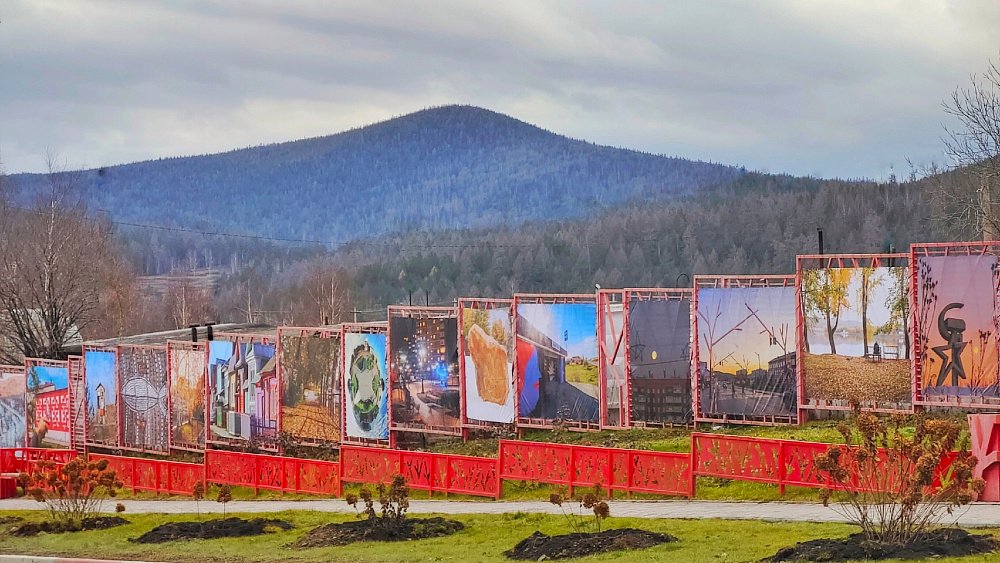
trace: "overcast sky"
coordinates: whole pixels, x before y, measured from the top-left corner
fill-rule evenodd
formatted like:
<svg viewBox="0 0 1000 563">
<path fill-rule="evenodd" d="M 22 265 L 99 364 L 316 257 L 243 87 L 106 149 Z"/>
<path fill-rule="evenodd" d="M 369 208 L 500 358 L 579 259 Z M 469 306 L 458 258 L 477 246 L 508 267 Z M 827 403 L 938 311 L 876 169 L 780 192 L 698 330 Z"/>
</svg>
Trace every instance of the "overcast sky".
<svg viewBox="0 0 1000 563">
<path fill-rule="evenodd" d="M 922 162 L 941 158 L 942 100 L 1000 54 L 1000 1 L 893 1 L 647 2 L 317 2 L 98 1 L 3 0 L 0 4 L 0 154 L 7 172 L 41 170 L 48 150 L 75 166 L 93 167 L 167 156 L 196 154 L 332 133 L 436 105 L 462 103 L 487 107 L 575 138 L 658 153 L 736 164 L 767 171 L 828 176 L 885 178 L 891 164 L 905 172 L 907 158 Z"/>
</svg>

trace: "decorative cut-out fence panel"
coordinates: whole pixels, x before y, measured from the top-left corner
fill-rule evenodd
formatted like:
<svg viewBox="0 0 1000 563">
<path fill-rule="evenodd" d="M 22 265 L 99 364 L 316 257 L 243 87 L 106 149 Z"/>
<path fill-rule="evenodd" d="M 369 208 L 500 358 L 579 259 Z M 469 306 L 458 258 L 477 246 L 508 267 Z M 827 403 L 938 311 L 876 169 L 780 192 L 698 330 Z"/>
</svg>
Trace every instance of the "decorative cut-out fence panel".
<svg viewBox="0 0 1000 563">
<path fill-rule="evenodd" d="M 504 440 L 500 442 L 500 457 L 501 479 L 528 481 L 567 486 L 571 495 L 574 487 L 588 487 L 599 485 L 605 489 L 630 493 L 647 493 L 682 496 L 693 496 L 690 456 L 684 453 L 674 453 Z"/>
<path fill-rule="evenodd" d="M 213 483 L 253 488 L 255 492 L 261 489 L 295 493 L 302 493 L 338 496 L 340 492 L 339 464 L 335 462 L 212 450 L 208 450 L 205 457 L 206 481 Z"/>
<path fill-rule="evenodd" d="M 117 476 L 122 482 L 125 488 L 135 491 L 151 491 L 157 494 L 193 495 L 195 485 L 200 481 L 205 481 L 205 466 L 200 464 L 151 459 L 98 455 L 90 455 L 89 460 L 94 461 L 107 460 L 111 469 L 115 470 Z"/>
<path fill-rule="evenodd" d="M 396 474 L 402 474 L 411 489 L 450 494 L 463 494 L 499 498 L 500 489 L 498 463 L 497 459 L 434 453 L 342 446 L 341 450 L 342 478 L 343 482 L 370 483 L 388 483 Z"/>
<path fill-rule="evenodd" d="M 45 460 L 63 464 L 76 457 L 77 453 L 73 450 L 65 449 L 30 448 L 2 448 L 0 452 L 0 473 L 18 473 L 28 471 L 39 461 Z"/>
</svg>

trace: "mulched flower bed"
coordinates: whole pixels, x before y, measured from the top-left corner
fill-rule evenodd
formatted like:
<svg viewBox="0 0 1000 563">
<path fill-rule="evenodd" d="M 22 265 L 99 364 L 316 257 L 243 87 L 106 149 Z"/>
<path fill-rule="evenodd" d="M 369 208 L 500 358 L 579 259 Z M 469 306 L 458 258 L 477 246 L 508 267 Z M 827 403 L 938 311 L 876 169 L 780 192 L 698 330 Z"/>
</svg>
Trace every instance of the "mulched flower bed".
<svg viewBox="0 0 1000 563">
<path fill-rule="evenodd" d="M 116 527 L 130 523 L 123 518 L 115 516 L 102 516 L 83 519 L 80 528 L 73 527 L 66 524 L 46 521 L 42 522 L 29 522 L 22 524 L 11 530 L 11 534 L 15 536 L 22 537 L 34 536 L 42 533 L 61 533 L 94 530 L 102 530 Z"/>
<path fill-rule="evenodd" d="M 962 556 L 992 552 L 997 549 L 1000 545 L 992 536 L 971 534 L 964 530 L 953 528 L 944 528 L 925 533 L 912 544 L 905 546 L 893 545 L 868 541 L 863 534 L 858 533 L 843 539 L 824 539 L 807 541 L 783 549 L 765 561 L 776 562 L 818 561 L 833 562 L 860 560 L 903 559 L 919 559 L 944 556 Z"/>
<path fill-rule="evenodd" d="M 366 519 L 326 525 L 313 529 L 302 538 L 288 546 L 294 548 L 305 548 L 335 546 L 340 546 L 363 541 L 403 541 L 448 536 L 464 529 L 464 525 L 460 522 L 437 517 L 431 518 L 404 518 L 397 526 L 373 525 Z"/>
<path fill-rule="evenodd" d="M 530 561 L 579 557 L 596 554 L 631 549 L 643 549 L 678 540 L 673 536 L 631 528 L 624 528 L 592 533 L 577 533 L 553 536 L 549 536 L 537 531 L 503 554 L 512 559 Z"/>
<path fill-rule="evenodd" d="M 160 525 L 131 541 L 144 544 L 159 543 L 182 540 L 201 539 L 211 539 L 252 536 L 270 533 L 276 529 L 288 530 L 294 527 L 289 523 L 282 520 L 258 518 L 247 520 L 241 518 L 232 517 L 199 522 L 190 521 L 169 523 Z"/>
</svg>

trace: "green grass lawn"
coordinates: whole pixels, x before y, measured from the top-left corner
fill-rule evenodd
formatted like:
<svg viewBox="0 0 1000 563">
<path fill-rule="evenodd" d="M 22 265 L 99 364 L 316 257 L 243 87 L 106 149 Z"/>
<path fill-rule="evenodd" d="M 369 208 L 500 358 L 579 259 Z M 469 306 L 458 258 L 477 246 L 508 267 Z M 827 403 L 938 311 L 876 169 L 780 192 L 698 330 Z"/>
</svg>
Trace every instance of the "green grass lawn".
<svg viewBox="0 0 1000 563">
<path fill-rule="evenodd" d="M 599 383 L 598 367 L 593 364 L 567 364 L 565 367 L 565 379 L 569 382 L 585 383 L 595 385 Z"/>
<path fill-rule="evenodd" d="M 211 561 L 215 562 L 270 561 L 441 561 L 445 562 L 504 561 L 502 552 L 537 530 L 551 535 L 571 532 L 564 517 L 529 514 L 454 516 L 467 527 L 464 531 L 450 537 L 397 543 L 369 543 L 340 547 L 295 550 L 285 547 L 312 528 L 326 523 L 343 521 L 353 516 L 294 511 L 271 515 L 292 522 L 294 529 L 252 538 L 186 541 L 155 545 L 134 544 L 128 541 L 163 522 L 198 519 L 195 515 L 125 515 L 131 524 L 110 530 L 20 538 L 11 537 L 6 530 L 0 532 L 0 553 L 89 557 L 94 558 L 126 558 L 166 561 Z M 620 519 L 612 517 L 605 527 L 635 527 L 675 535 L 681 541 L 645 550 L 588 557 L 578 561 L 637 561 L 660 560 L 694 562 L 722 562 L 757 561 L 788 545 L 810 539 L 847 536 L 853 528 L 840 524 L 786 523 L 720 520 L 666 520 Z M 1000 561 L 999 555 L 934 559 L 943 562 Z M 35 512 L 2 512 L 0 516 L 18 515 L 34 519 L 45 515 Z"/>
</svg>

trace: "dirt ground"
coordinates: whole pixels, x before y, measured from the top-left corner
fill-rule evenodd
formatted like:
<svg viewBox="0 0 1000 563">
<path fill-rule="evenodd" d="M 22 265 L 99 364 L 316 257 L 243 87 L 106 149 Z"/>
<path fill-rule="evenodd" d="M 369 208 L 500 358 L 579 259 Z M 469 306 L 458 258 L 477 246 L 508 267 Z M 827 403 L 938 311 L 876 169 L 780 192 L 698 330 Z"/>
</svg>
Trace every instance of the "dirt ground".
<svg viewBox="0 0 1000 563">
<path fill-rule="evenodd" d="M 510 559 L 538 561 L 553 559 L 572 558 L 627 549 L 642 549 L 678 540 L 672 536 L 631 528 L 625 528 L 592 533 L 577 533 L 553 536 L 549 536 L 537 531 L 504 554 Z"/>
<path fill-rule="evenodd" d="M 276 529 L 287 530 L 292 528 L 291 524 L 282 520 L 256 518 L 249 520 L 233 517 L 228 518 L 199 521 L 175 522 L 160 525 L 133 540 L 137 543 L 146 544 L 195 539 L 212 539 L 230 537 L 241 537 L 265 534 L 270 530 Z"/>
<path fill-rule="evenodd" d="M 971 534 L 967 531 L 955 528 L 944 528 L 927 533 L 911 545 L 905 546 L 883 544 L 868 541 L 863 534 L 854 534 L 844 539 L 822 539 L 803 542 L 781 550 L 767 561 L 776 562 L 816 561 L 831 562 L 865 560 L 898 559 L 922 559 L 946 556 L 963 556 L 993 552 L 1000 544 L 990 536 Z"/>
<path fill-rule="evenodd" d="M 332 413 L 322 407 L 315 405 L 300 404 L 294 407 L 282 406 L 282 430 L 300 438 L 305 438 L 325 442 L 334 442 L 340 439 L 339 422 Z"/>
<path fill-rule="evenodd" d="M 464 528 L 463 523 L 438 517 L 431 518 L 406 518 L 396 526 L 374 525 L 367 519 L 326 525 L 314 529 L 289 547 L 305 548 L 346 545 L 361 541 L 403 541 L 446 536 L 456 533 Z"/>
</svg>

